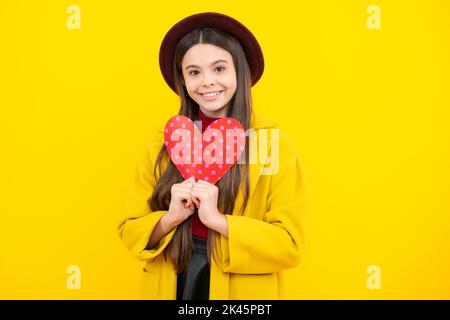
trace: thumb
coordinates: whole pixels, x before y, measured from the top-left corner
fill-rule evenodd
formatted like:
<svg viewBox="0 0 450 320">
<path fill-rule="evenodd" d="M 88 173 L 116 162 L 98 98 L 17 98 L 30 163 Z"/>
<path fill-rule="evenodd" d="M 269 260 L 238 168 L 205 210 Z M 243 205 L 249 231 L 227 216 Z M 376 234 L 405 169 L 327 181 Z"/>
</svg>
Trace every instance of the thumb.
<svg viewBox="0 0 450 320">
<path fill-rule="evenodd" d="M 195 180 L 194 176 L 191 176 L 191 177 L 183 181 L 183 183 L 194 182 L 195 182 Z"/>
</svg>

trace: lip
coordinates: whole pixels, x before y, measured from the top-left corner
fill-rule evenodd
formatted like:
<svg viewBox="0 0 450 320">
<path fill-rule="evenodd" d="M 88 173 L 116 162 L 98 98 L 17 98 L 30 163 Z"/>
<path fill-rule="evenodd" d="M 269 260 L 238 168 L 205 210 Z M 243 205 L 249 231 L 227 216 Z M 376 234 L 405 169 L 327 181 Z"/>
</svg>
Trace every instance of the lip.
<svg viewBox="0 0 450 320">
<path fill-rule="evenodd" d="M 215 100 L 222 94 L 224 90 L 218 90 L 220 91 L 215 91 L 209 92 L 199 93 L 205 101 L 211 101 Z M 220 93 L 216 95 L 211 97 L 206 97 L 202 94 L 213 93 L 218 93 L 216 92 Z"/>
</svg>

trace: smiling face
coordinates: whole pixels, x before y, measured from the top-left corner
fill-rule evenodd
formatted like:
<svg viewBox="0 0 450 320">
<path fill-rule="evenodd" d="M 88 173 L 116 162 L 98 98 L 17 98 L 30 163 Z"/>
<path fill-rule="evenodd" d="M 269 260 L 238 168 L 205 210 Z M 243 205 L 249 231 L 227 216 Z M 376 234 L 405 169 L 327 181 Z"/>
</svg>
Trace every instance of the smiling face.
<svg viewBox="0 0 450 320">
<path fill-rule="evenodd" d="M 209 44 L 198 44 L 191 47 L 185 54 L 181 63 L 184 81 L 189 96 L 199 105 L 201 112 L 210 117 L 225 117 L 231 100 L 235 94 L 237 85 L 235 68 L 231 54 L 227 51 L 217 46 Z"/>
</svg>

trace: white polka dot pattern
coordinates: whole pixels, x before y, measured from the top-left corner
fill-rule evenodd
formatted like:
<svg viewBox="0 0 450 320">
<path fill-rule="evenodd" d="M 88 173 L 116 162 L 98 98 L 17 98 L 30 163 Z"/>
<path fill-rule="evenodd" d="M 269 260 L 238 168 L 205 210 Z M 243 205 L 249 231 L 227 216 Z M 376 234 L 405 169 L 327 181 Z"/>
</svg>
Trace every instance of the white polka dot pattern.
<svg viewBox="0 0 450 320">
<path fill-rule="evenodd" d="M 178 115 L 171 118 L 166 124 L 164 133 L 165 137 L 165 146 L 172 160 L 185 180 L 194 176 L 197 182 L 200 179 L 215 184 L 237 161 L 245 148 L 245 132 L 242 126 L 237 120 L 230 118 L 223 118 L 216 120 L 207 127 L 202 134 L 192 121 L 184 116 Z"/>
</svg>

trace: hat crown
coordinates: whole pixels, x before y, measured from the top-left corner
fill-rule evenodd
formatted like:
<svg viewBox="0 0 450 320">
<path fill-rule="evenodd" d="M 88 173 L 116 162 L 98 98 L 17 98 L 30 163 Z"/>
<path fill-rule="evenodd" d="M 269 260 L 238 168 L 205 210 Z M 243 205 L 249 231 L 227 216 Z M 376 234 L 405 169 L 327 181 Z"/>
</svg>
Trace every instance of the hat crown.
<svg viewBox="0 0 450 320">
<path fill-rule="evenodd" d="M 204 12 L 189 16 L 176 23 L 166 34 L 161 44 L 159 55 L 159 61 L 160 67 L 163 77 L 171 89 L 176 93 L 174 76 L 173 63 L 176 48 L 180 40 L 187 34 L 196 29 L 208 27 L 216 28 L 225 31 L 238 40 L 244 50 L 251 73 L 252 86 L 256 84 L 263 74 L 264 68 L 264 59 L 262 50 L 257 40 L 251 32 L 241 23 L 232 17 L 216 12 Z"/>
</svg>

